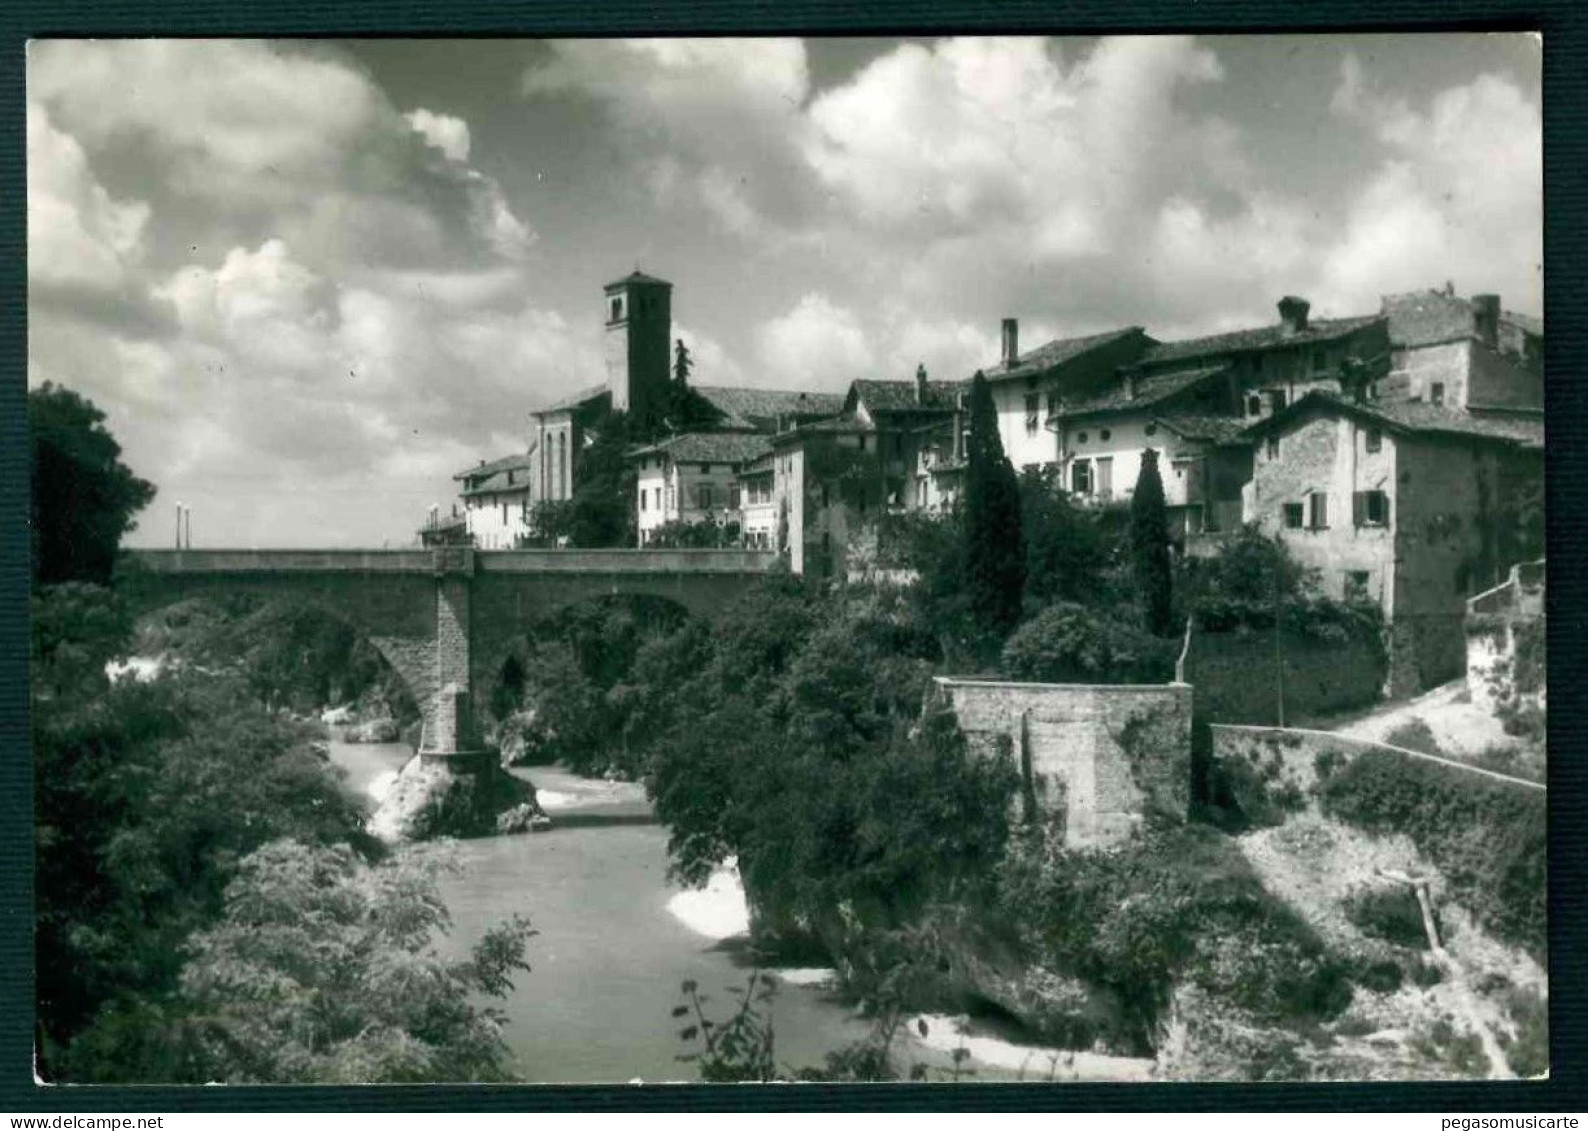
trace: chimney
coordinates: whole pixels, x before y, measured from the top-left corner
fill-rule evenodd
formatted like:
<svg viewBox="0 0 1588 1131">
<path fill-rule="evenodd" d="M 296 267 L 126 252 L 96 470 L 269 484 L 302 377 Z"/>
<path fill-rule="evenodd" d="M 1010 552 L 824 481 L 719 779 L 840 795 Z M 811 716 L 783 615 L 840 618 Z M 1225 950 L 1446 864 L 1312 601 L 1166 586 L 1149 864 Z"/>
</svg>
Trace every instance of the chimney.
<svg viewBox="0 0 1588 1131">
<path fill-rule="evenodd" d="M 1471 302 L 1476 336 L 1491 349 L 1498 350 L 1498 338 L 1500 307 L 1500 296 L 1492 294 L 1473 295 Z"/>
<path fill-rule="evenodd" d="M 915 397 L 917 405 L 925 405 L 928 400 L 928 379 L 924 364 L 919 364 L 915 376 Z"/>
<path fill-rule="evenodd" d="M 1308 326 L 1308 315 L 1311 304 L 1303 298 L 1295 296 L 1284 296 L 1278 303 L 1280 318 L 1287 336 L 1305 331 Z"/>
<path fill-rule="evenodd" d="M 1018 363 L 1019 352 L 1018 347 L 1018 321 L 1014 318 L 1003 318 L 1001 336 L 1002 344 L 1002 360 L 1006 369 L 1013 369 Z"/>
</svg>

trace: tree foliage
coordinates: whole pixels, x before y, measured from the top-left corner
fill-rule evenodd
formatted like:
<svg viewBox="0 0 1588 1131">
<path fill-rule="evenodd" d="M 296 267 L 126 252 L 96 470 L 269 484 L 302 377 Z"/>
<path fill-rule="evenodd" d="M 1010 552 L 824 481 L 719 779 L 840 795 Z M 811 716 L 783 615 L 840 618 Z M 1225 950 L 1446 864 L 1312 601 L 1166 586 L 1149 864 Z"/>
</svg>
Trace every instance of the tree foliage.
<svg viewBox="0 0 1588 1131">
<path fill-rule="evenodd" d="M 970 425 L 966 472 L 963 568 L 963 582 L 971 613 L 981 630 L 1001 640 L 1020 618 L 1025 581 L 1025 544 L 1022 532 L 1020 494 L 1013 469 L 1004 452 L 997 428 L 996 412 L 985 377 L 978 372 L 972 382 L 969 395 Z"/>
<path fill-rule="evenodd" d="M 1019 480 L 1023 530 L 1026 547 L 1026 594 L 1028 606 L 1039 606 L 1057 600 L 1091 604 L 1121 603 L 1129 597 L 1118 577 L 1127 528 L 1127 513 L 1122 506 L 1080 506 L 1063 488 L 1059 468 L 1046 465 L 1023 470 Z"/>
<path fill-rule="evenodd" d="M 1142 452 L 1140 473 L 1131 503 L 1131 549 L 1132 573 L 1148 630 L 1156 635 L 1166 635 L 1173 629 L 1172 580 L 1164 489 L 1158 467 L 1158 453 L 1149 447 Z"/>
<path fill-rule="evenodd" d="M 72 581 L 108 584 L 112 575 L 120 539 L 135 527 L 135 515 L 154 498 L 155 487 L 133 474 L 120 460 L 120 446 L 104 425 L 105 413 L 76 392 L 47 383 L 28 393 L 32 489 L 30 512 L 32 570 L 36 586 Z"/>
<path fill-rule="evenodd" d="M 1039 682 L 1107 684 L 1120 683 L 1163 683 L 1172 678 L 1178 646 L 1104 612 L 1069 602 L 1056 602 L 1044 609 L 1012 634 L 1002 652 L 1002 669 L 1009 678 Z"/>
</svg>

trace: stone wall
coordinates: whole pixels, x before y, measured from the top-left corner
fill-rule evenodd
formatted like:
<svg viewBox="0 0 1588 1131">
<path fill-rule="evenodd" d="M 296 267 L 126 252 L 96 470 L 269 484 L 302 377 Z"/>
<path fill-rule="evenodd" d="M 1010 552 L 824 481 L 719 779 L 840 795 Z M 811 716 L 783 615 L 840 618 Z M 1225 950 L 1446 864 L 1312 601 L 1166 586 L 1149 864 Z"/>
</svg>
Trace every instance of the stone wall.
<svg viewBox="0 0 1588 1131">
<path fill-rule="evenodd" d="M 1280 679 L 1276 653 L 1283 658 L 1284 707 L 1286 721 L 1320 716 L 1378 701 L 1387 666 L 1382 648 L 1372 641 L 1327 641 L 1291 632 L 1281 632 L 1278 647 L 1271 629 L 1246 632 L 1194 633 L 1186 665 L 1186 680 L 1195 688 L 1198 719 L 1216 723 L 1278 724 Z"/>
<path fill-rule="evenodd" d="M 1183 822 L 1189 805 L 1192 689 L 1184 684 L 1115 686 L 1018 683 L 938 677 L 935 692 L 951 704 L 974 752 L 991 755 L 1006 745 L 1018 760 L 1042 817 L 1062 822 L 1066 846 L 1113 845 L 1127 838 L 1149 813 Z"/>
</svg>

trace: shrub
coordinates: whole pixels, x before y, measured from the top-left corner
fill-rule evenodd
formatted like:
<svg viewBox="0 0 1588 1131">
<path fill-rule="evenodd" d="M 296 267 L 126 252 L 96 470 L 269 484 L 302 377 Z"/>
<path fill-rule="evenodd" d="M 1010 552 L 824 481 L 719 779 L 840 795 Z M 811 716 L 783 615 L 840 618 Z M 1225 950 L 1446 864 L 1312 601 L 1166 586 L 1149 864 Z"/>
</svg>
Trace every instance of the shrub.
<svg viewBox="0 0 1588 1131">
<path fill-rule="evenodd" d="M 1207 827 L 1179 826 L 1150 831 L 1120 849 L 1049 854 L 1015 839 L 998 878 L 997 897 L 1000 914 L 1016 927 L 1030 960 L 1113 990 L 1124 1005 L 1126 1028 L 1141 1051 L 1150 1050 L 1175 985 L 1189 982 L 1266 1022 L 1330 1018 L 1350 1003 L 1348 967 L 1294 911 L 1267 891 L 1233 841 Z"/>
<path fill-rule="evenodd" d="M 1173 677 L 1176 642 L 1157 638 L 1133 626 L 1077 604 L 1061 602 L 1048 607 L 1017 630 L 1006 643 L 1002 657 L 1002 672 L 1012 678 L 1040 682 L 1110 683 L 1164 683 Z"/>
<path fill-rule="evenodd" d="M 1344 909 L 1348 919 L 1367 934 L 1405 947 L 1426 948 L 1427 940 L 1420 904 L 1414 891 L 1407 885 L 1398 884 L 1390 887 L 1363 888 L 1352 892 L 1344 902 Z"/>
<path fill-rule="evenodd" d="M 1444 875 L 1452 893 L 1489 931 L 1542 957 L 1547 947 L 1545 795 L 1438 764 L 1408 759 L 1387 751 L 1367 750 L 1321 786 L 1321 801 L 1330 815 L 1373 833 L 1405 832 Z"/>
<path fill-rule="evenodd" d="M 1422 718 L 1413 718 L 1390 731 L 1384 739 L 1385 744 L 1441 757 L 1446 756 L 1428 724 Z"/>
<path fill-rule="evenodd" d="M 1507 1004 L 1511 1019 L 1516 1027 L 1516 1036 L 1504 1042 L 1507 1063 L 1520 1078 L 1541 1077 L 1549 1071 L 1548 1016 L 1547 1002 L 1535 991 L 1517 989 L 1508 994 Z"/>
</svg>

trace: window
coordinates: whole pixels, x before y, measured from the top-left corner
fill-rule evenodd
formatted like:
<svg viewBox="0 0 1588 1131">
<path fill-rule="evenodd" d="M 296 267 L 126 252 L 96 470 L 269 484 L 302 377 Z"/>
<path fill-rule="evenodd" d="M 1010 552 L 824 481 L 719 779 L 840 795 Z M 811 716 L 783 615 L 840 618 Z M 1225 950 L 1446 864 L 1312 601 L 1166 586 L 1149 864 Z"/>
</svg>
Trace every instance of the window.
<svg viewBox="0 0 1588 1131">
<path fill-rule="evenodd" d="M 1328 497 L 1326 492 L 1318 492 L 1309 496 L 1310 511 L 1309 520 L 1309 528 L 1314 529 L 1326 529 L 1328 525 Z"/>
<path fill-rule="evenodd" d="M 1077 434 L 1076 440 L 1077 444 L 1084 444 L 1088 442 L 1089 436 L 1088 432 L 1083 431 Z"/>
<path fill-rule="evenodd" d="M 730 509 L 737 510 L 741 508 L 741 494 L 739 486 L 735 485 L 729 488 L 729 501 L 728 505 Z"/>
<path fill-rule="evenodd" d="M 641 488 L 639 494 L 639 500 L 641 513 L 647 511 L 648 488 Z"/>
<path fill-rule="evenodd" d="M 1100 441 L 1105 442 L 1111 440 L 1111 431 L 1108 429 L 1102 429 L 1100 432 Z"/>
<path fill-rule="evenodd" d="M 1368 588 L 1370 576 L 1368 571 L 1352 570 L 1344 572 L 1343 585 L 1343 598 L 1348 602 L 1360 602 L 1369 600 Z"/>
<path fill-rule="evenodd" d="M 502 511 L 502 521 L 504 526 L 509 523 L 509 504 L 505 502 L 501 503 Z"/>
<path fill-rule="evenodd" d="M 698 502 L 701 509 L 711 509 L 714 501 L 713 496 L 713 489 L 711 485 L 707 484 L 701 484 L 698 489 Z"/>
<path fill-rule="evenodd" d="M 1040 415 L 1040 399 L 1038 394 L 1030 393 L 1025 396 L 1025 428 L 1028 435 L 1034 434 L 1038 431 Z"/>
<path fill-rule="evenodd" d="M 1096 460 L 1095 477 L 1095 492 L 1098 497 L 1104 499 L 1110 498 L 1112 494 L 1112 470 L 1113 460 L 1110 456 Z"/>
<path fill-rule="evenodd" d="M 1269 392 L 1272 411 L 1277 413 L 1285 408 L 1288 402 L 1287 390 L 1283 389 L 1274 389 Z"/>
<path fill-rule="evenodd" d="M 1441 382 L 1433 382 L 1430 386 L 1429 398 L 1431 403 L 1435 405 L 1443 405 L 1445 402 L 1445 385 Z"/>
<path fill-rule="evenodd" d="M 700 469 L 702 475 L 710 475 L 712 465 L 708 464 L 701 464 Z"/>
<path fill-rule="evenodd" d="M 858 447 L 861 452 L 865 452 L 867 447 L 867 437 L 863 434 L 858 437 Z"/>
<path fill-rule="evenodd" d="M 1280 437 L 1276 434 L 1272 434 L 1267 437 L 1265 444 L 1265 454 L 1268 459 L 1273 460 L 1280 458 Z"/>
<path fill-rule="evenodd" d="M 1149 437 L 1156 435 L 1158 428 L 1156 423 L 1148 423 L 1144 429 L 1144 434 Z"/>
<path fill-rule="evenodd" d="M 620 320 L 622 312 L 622 301 L 620 297 L 614 297 L 611 301 L 611 307 L 610 320 L 614 322 Z"/>
<path fill-rule="evenodd" d="M 1389 518 L 1389 503 L 1385 492 L 1378 490 L 1354 492 L 1353 497 L 1353 517 L 1355 526 L 1387 526 Z"/>
<path fill-rule="evenodd" d="M 1378 429 L 1371 429 L 1366 432 L 1365 443 L 1366 451 L 1370 453 L 1378 453 L 1382 448 L 1382 432 Z"/>
<path fill-rule="evenodd" d="M 1072 463 L 1071 474 L 1071 492 L 1078 495 L 1090 495 L 1092 491 L 1092 469 L 1090 460 L 1076 460 Z"/>
<path fill-rule="evenodd" d="M 1245 410 L 1246 415 L 1251 416 L 1261 416 L 1261 399 L 1259 395 L 1255 394 L 1251 394 L 1246 397 Z"/>
<path fill-rule="evenodd" d="M 1050 417 L 1058 415 L 1060 410 L 1061 400 L 1060 395 L 1056 392 L 1049 392 L 1047 395 L 1047 412 Z"/>
<path fill-rule="evenodd" d="M 666 489 L 666 509 L 669 513 L 675 509 L 675 490 L 673 486 L 669 485 Z"/>
<path fill-rule="evenodd" d="M 1301 529 L 1303 525 L 1304 507 L 1299 503 L 1288 503 L 1283 505 L 1283 518 L 1285 529 Z"/>
</svg>

